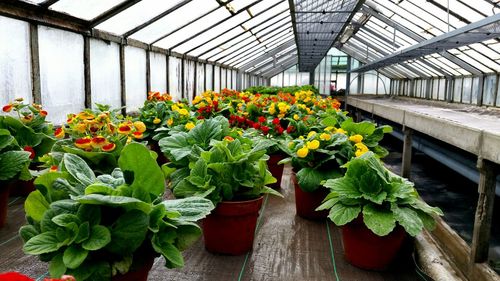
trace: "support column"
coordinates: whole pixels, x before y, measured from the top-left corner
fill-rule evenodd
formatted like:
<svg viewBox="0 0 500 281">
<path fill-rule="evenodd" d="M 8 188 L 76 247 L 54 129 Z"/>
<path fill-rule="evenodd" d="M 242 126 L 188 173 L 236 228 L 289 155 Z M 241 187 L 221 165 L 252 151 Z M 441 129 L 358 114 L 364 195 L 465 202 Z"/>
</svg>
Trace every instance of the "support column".
<svg viewBox="0 0 500 281">
<path fill-rule="evenodd" d="M 403 151 L 402 158 L 402 165 L 401 176 L 405 178 L 410 179 L 411 173 L 411 169 L 412 147 L 412 136 L 413 132 L 412 129 L 411 129 L 407 127 L 405 125 L 403 129 L 404 135 Z"/>
<path fill-rule="evenodd" d="M 314 69 L 313 71 L 309 72 L 309 85 L 314 85 L 315 75 Z"/>
<path fill-rule="evenodd" d="M 347 110 L 347 103 L 348 95 L 350 94 L 351 78 L 351 56 L 347 56 L 347 60 L 346 79 L 346 85 L 344 99 L 344 110 Z"/>
<path fill-rule="evenodd" d="M 146 50 L 146 90 L 147 88 L 146 99 L 147 97 L 149 92 L 151 92 L 151 54 L 150 50 Z"/>
<path fill-rule="evenodd" d="M 31 71 L 32 89 L 32 93 L 33 103 L 41 104 L 41 93 L 40 70 L 39 50 L 38 35 L 38 26 L 30 22 L 30 42 L 31 64 Z"/>
<path fill-rule="evenodd" d="M 90 57 L 90 37 L 86 36 L 84 38 L 84 52 L 83 56 L 84 64 L 84 75 L 85 103 L 85 107 L 88 108 L 92 108 L 91 84 L 91 78 Z"/>
<path fill-rule="evenodd" d="M 471 263 L 479 263 L 486 262 L 488 257 L 490 236 L 491 234 L 491 226 L 492 222 L 495 193 L 497 171 L 494 163 L 478 157 L 477 165 L 480 175 L 478 190 L 479 196 L 476 210 L 473 234 L 471 248 Z"/>
<path fill-rule="evenodd" d="M 125 115 L 126 113 L 126 91 L 125 70 L 125 45 L 121 44 L 120 45 L 120 51 L 119 55 L 120 63 L 120 76 L 121 94 L 121 98 L 122 114 Z"/>
</svg>

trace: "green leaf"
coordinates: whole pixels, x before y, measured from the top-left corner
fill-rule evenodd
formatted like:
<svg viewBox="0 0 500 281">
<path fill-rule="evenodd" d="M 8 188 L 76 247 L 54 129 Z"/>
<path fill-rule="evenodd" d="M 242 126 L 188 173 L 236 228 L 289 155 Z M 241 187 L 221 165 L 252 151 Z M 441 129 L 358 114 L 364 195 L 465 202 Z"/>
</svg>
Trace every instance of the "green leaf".
<svg viewBox="0 0 500 281">
<path fill-rule="evenodd" d="M 87 257 L 88 253 L 88 251 L 84 249 L 77 245 L 71 245 L 64 251 L 63 258 L 63 262 L 66 267 L 72 269 L 74 269 L 78 267 L 84 262 Z"/>
<path fill-rule="evenodd" d="M 151 155 L 149 150 L 144 145 L 136 143 L 131 143 L 124 148 L 118 161 L 119 166 L 124 173 L 128 171 L 133 172 L 134 176 L 134 181 L 129 185 L 133 189 L 141 189 L 150 194 L 154 195 L 154 199 L 164 193 L 165 189 L 165 179 L 162 171 L 155 160 Z M 139 198 L 146 202 L 150 202 L 150 198 Z"/>
<path fill-rule="evenodd" d="M 72 198 L 76 201 L 83 204 L 98 205 L 103 205 L 119 207 L 123 207 L 129 210 L 133 209 L 137 209 L 142 211 L 145 213 L 149 213 L 151 210 L 151 205 L 140 200 L 134 198 L 122 196 L 112 196 L 96 194 L 89 195 L 79 196 Z"/>
<path fill-rule="evenodd" d="M 298 181 L 299 186 L 303 191 L 308 192 L 312 192 L 319 188 L 321 186 L 320 184 L 323 179 L 321 173 L 321 172 L 316 169 L 310 168 L 302 168 L 296 175 L 296 177 Z"/>
<path fill-rule="evenodd" d="M 23 225 L 19 230 L 19 234 L 23 241 L 25 243 L 32 238 L 39 234 L 38 230 L 32 225 Z"/>
<path fill-rule="evenodd" d="M 424 226 L 422 221 L 416 211 L 410 208 L 404 207 L 399 207 L 395 204 L 392 204 L 391 209 L 394 214 L 395 218 L 401 226 L 403 226 L 407 233 L 414 237 L 419 234 Z"/>
<path fill-rule="evenodd" d="M 93 194 L 112 195 L 121 195 L 119 191 L 116 190 L 108 185 L 101 183 L 95 183 L 90 185 L 85 188 L 85 195 Z"/>
<path fill-rule="evenodd" d="M 182 216 L 176 219 L 186 221 L 197 221 L 207 216 L 214 208 L 213 203 L 209 200 L 204 198 L 198 197 L 189 197 L 184 199 L 168 200 L 163 201 L 162 203 L 166 208 L 167 210 L 179 212 Z"/>
<path fill-rule="evenodd" d="M 56 236 L 56 231 L 49 231 L 40 234 L 32 238 L 23 245 L 23 251 L 27 254 L 34 255 L 38 255 L 46 253 L 57 251 L 60 247 L 59 242 Z"/>
<path fill-rule="evenodd" d="M 143 242 L 146 236 L 149 224 L 149 216 L 143 212 L 136 210 L 132 210 L 119 217 L 117 221 L 113 225 L 110 230 L 111 232 L 111 242 L 106 247 L 106 249 L 114 253 L 122 255 L 132 254 Z"/>
<path fill-rule="evenodd" d="M 335 204 L 330 210 L 328 218 L 330 218 L 336 225 L 341 226 L 346 224 L 358 217 L 358 216 L 361 211 L 361 206 L 357 205 L 358 206 L 348 206 L 341 204 Z"/>
<path fill-rule="evenodd" d="M 416 210 L 416 212 L 423 224 L 423 225 L 426 229 L 431 231 L 434 230 L 435 226 L 436 226 L 436 222 L 433 216 L 430 215 L 420 210 Z"/>
<path fill-rule="evenodd" d="M 98 250 L 106 246 L 111 240 L 111 235 L 109 230 L 104 226 L 98 225 L 96 225 L 91 228 L 90 236 L 87 240 L 82 243 L 82 247 L 87 250 L 92 251 Z"/>
<path fill-rule="evenodd" d="M 14 141 L 15 140 L 8 130 L 4 129 L 0 129 L 0 150 L 12 144 Z"/>
<path fill-rule="evenodd" d="M 356 182 L 351 179 L 347 177 L 342 177 L 344 178 L 328 179 L 324 184 L 324 186 L 332 190 L 332 192 L 336 192 L 339 196 L 343 196 L 343 197 L 356 199 L 362 197 L 362 194 L 357 190 L 356 186 Z"/>
<path fill-rule="evenodd" d="M 180 268 L 184 266 L 184 261 L 181 253 L 173 244 L 169 243 L 161 243 L 161 248 L 153 244 L 153 247 L 164 256 L 167 268 Z"/>
<path fill-rule="evenodd" d="M 58 179 L 67 179 L 70 177 L 68 173 L 64 172 L 53 172 L 49 173 L 45 173 L 37 177 L 34 182 L 36 189 L 40 190 L 48 201 L 51 202 L 57 201 L 68 197 L 68 192 L 65 190 L 57 190 L 54 186 L 55 181 Z"/>
<path fill-rule="evenodd" d="M 321 121 L 321 124 L 325 127 L 336 127 L 338 124 L 338 119 L 333 116 L 329 116 L 325 118 Z"/>
<path fill-rule="evenodd" d="M 352 134 L 358 134 L 363 136 L 367 136 L 372 134 L 375 130 L 376 128 L 375 124 L 369 121 L 365 121 L 358 123 L 353 122 L 352 118 L 349 118 L 349 119 L 345 121 L 341 124 L 341 128 Z"/>
<path fill-rule="evenodd" d="M 221 124 L 221 120 L 214 118 L 207 120 L 201 124 L 194 127 L 188 134 L 189 137 L 192 138 L 197 145 L 206 150 L 209 146 L 211 140 L 221 140 L 223 130 Z M 227 119 L 226 122 L 227 124 Z"/>
<path fill-rule="evenodd" d="M 71 214 L 61 214 L 52 218 L 52 221 L 56 224 L 60 226 L 65 227 L 73 223 L 75 223 L 78 225 L 81 223 L 79 218 L 75 215 Z"/>
<path fill-rule="evenodd" d="M 177 239 L 175 245 L 181 251 L 185 250 L 188 248 L 197 241 L 200 237 L 202 233 L 200 228 L 195 224 L 184 224 L 179 226 L 178 225 L 177 234 Z"/>
<path fill-rule="evenodd" d="M 52 258 L 52 259 L 49 264 L 49 272 L 51 277 L 56 278 L 61 278 L 62 275 L 66 272 L 67 268 L 64 263 L 63 260 L 63 254 L 61 253 Z"/>
<path fill-rule="evenodd" d="M 163 138 L 159 141 L 159 145 L 162 151 L 167 154 L 169 159 L 173 161 L 179 162 L 191 154 L 192 149 L 188 141 L 188 136 L 184 131 L 173 136 L 168 136 L 170 137 Z"/>
<path fill-rule="evenodd" d="M 77 214 L 77 215 L 83 222 L 87 222 L 91 225 L 95 225 L 100 224 L 101 218 L 101 210 L 100 206 L 94 205 L 81 204 L 78 209 Z"/>
<path fill-rule="evenodd" d="M 363 219 L 366 226 L 374 233 L 379 236 L 384 236 L 388 234 L 393 230 L 396 225 L 395 222 L 395 218 L 393 214 L 390 210 L 385 209 L 373 204 L 366 204 L 363 209 Z"/>
<path fill-rule="evenodd" d="M 96 181 L 96 178 L 94 173 L 92 170 L 82 158 L 77 155 L 69 153 L 65 153 L 63 157 L 63 163 L 64 167 L 73 178 L 81 183 L 86 186 L 90 185 Z"/>
<path fill-rule="evenodd" d="M 86 221 L 80 225 L 78 231 L 78 233 L 76 237 L 74 242 L 76 243 L 80 243 L 88 239 L 90 235 L 90 225 L 88 221 Z"/>
<path fill-rule="evenodd" d="M 30 152 L 22 151 L 8 151 L 0 154 L 0 167 L 2 167 L 0 170 L 0 181 L 4 181 L 9 180 L 14 178 L 27 166 L 30 161 Z"/>
<path fill-rule="evenodd" d="M 37 222 L 41 221 L 44 214 L 49 208 L 49 203 L 38 189 L 29 194 L 24 204 L 26 215 L 30 217 Z"/>
</svg>

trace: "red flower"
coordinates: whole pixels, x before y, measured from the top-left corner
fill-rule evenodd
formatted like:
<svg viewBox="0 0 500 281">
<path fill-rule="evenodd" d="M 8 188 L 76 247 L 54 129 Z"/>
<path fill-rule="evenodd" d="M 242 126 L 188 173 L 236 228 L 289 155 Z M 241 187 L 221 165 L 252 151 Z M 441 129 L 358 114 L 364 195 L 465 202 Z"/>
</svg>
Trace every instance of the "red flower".
<svg viewBox="0 0 500 281">
<path fill-rule="evenodd" d="M 34 280 L 30 278 L 17 272 L 9 272 L 5 273 L 0 273 L 0 280 L 17 281 L 32 281 Z"/>
<path fill-rule="evenodd" d="M 280 122 L 279 118 L 274 118 L 272 122 L 274 125 L 279 125 L 280 123 Z"/>
<path fill-rule="evenodd" d="M 267 135 L 270 129 L 268 126 L 261 126 L 261 131 L 262 131 L 264 135 Z"/>
<path fill-rule="evenodd" d="M 49 172 L 57 172 L 58 170 L 58 166 L 56 165 L 52 165 L 49 170 Z"/>
<path fill-rule="evenodd" d="M 3 106 L 2 110 L 5 112 L 10 112 L 12 110 L 13 106 L 12 104 L 8 104 L 8 105 Z"/>
<path fill-rule="evenodd" d="M 48 115 L 48 112 L 44 110 L 41 110 L 40 113 L 40 115 L 44 117 Z"/>
<path fill-rule="evenodd" d="M 262 126 L 258 123 L 256 121 L 253 125 L 253 128 L 257 130 Z"/>
<path fill-rule="evenodd" d="M 225 135 L 224 140 L 230 141 L 228 142 L 234 141 L 234 138 L 230 136 L 226 136 Z"/>
<path fill-rule="evenodd" d="M 113 143 L 110 143 L 105 145 L 101 148 L 102 150 L 102 151 L 106 152 L 113 151 L 116 147 L 117 146 Z"/>
<path fill-rule="evenodd" d="M 260 116 L 258 119 L 259 122 L 262 123 L 266 122 L 266 118 L 264 116 Z"/>
<path fill-rule="evenodd" d="M 244 123 L 245 121 L 245 117 L 239 116 L 237 116 L 237 119 L 239 123 Z"/>
<path fill-rule="evenodd" d="M 75 143 L 75 146 L 82 149 L 86 149 L 91 147 L 91 143 L 92 139 L 89 137 L 84 137 L 82 138 L 76 139 L 74 145 Z"/>
<path fill-rule="evenodd" d="M 95 136 L 97 137 L 93 137 L 91 141 L 91 146 L 95 148 L 100 148 L 107 144 L 107 139 L 102 136 Z"/>
<path fill-rule="evenodd" d="M 278 134 L 281 134 L 279 135 L 283 134 L 284 130 L 283 127 L 279 126 L 276 126 L 276 131 L 277 129 Z"/>
<path fill-rule="evenodd" d="M 288 132 L 289 134 L 295 131 L 295 127 L 293 126 L 288 126 L 287 130 L 287 134 Z"/>
<path fill-rule="evenodd" d="M 59 139 L 64 138 L 65 134 L 64 127 L 60 127 L 56 129 L 54 133 L 54 136 Z"/>
<path fill-rule="evenodd" d="M 24 146 L 23 150 L 31 153 L 30 155 L 30 159 L 34 159 L 36 154 L 35 153 L 34 149 L 32 148 L 34 147 L 28 146 Z"/>
</svg>

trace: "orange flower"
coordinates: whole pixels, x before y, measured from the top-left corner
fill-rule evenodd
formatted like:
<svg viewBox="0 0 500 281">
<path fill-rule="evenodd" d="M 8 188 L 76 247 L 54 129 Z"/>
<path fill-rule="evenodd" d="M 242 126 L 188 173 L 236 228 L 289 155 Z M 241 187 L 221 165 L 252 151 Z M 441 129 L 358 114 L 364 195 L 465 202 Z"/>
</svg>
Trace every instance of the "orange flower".
<svg viewBox="0 0 500 281">
<path fill-rule="evenodd" d="M 13 106 L 12 104 L 8 104 L 8 105 L 3 106 L 2 110 L 5 112 L 10 112 L 12 110 Z"/>
<path fill-rule="evenodd" d="M 138 131 L 135 132 L 131 135 L 135 136 L 133 137 L 137 139 L 142 139 L 143 137 L 143 133 Z"/>
<path fill-rule="evenodd" d="M 73 119 L 77 116 L 74 114 L 69 114 L 67 119 L 67 123 L 70 124 L 75 120 Z"/>
<path fill-rule="evenodd" d="M 106 145 L 107 143 L 107 139 L 101 136 L 97 136 L 93 138 L 92 138 L 91 142 L 91 146 L 94 148 L 100 148 Z"/>
<path fill-rule="evenodd" d="M 127 124 L 123 124 L 123 123 L 119 125 L 118 129 L 118 133 L 123 134 L 127 134 L 131 133 L 132 128 Z"/>
<path fill-rule="evenodd" d="M 40 113 L 40 115 L 44 117 L 48 115 L 48 112 L 44 110 L 41 110 Z"/>
<path fill-rule="evenodd" d="M 56 138 L 60 139 L 64 138 L 65 134 L 64 127 L 60 127 L 55 130 L 54 135 Z"/>
<path fill-rule="evenodd" d="M 75 146 L 82 149 L 86 149 L 91 147 L 91 145 L 92 139 L 89 137 L 82 137 L 84 138 L 80 138 L 75 141 Z"/>
<path fill-rule="evenodd" d="M 226 136 L 225 135 L 224 140 L 226 140 L 230 142 L 234 141 L 234 138 L 230 136 Z"/>
<path fill-rule="evenodd" d="M 146 125 L 141 121 L 135 121 L 133 124 L 137 131 L 141 132 L 142 133 L 146 131 Z"/>
<path fill-rule="evenodd" d="M 112 143 L 109 143 L 101 147 L 101 150 L 105 152 L 109 152 L 114 150 L 116 147 L 116 145 L 115 144 L 111 142 Z"/>
<path fill-rule="evenodd" d="M 57 172 L 58 170 L 58 166 L 56 165 L 52 165 L 49 170 L 49 172 Z"/>
<path fill-rule="evenodd" d="M 96 117 L 93 114 L 85 112 L 81 112 L 76 116 L 81 119 L 86 119 L 86 120 L 90 119 L 94 119 Z"/>
<path fill-rule="evenodd" d="M 23 118 L 21 119 L 24 123 L 31 122 L 33 118 L 33 115 L 29 114 L 30 115 L 23 116 Z"/>
</svg>

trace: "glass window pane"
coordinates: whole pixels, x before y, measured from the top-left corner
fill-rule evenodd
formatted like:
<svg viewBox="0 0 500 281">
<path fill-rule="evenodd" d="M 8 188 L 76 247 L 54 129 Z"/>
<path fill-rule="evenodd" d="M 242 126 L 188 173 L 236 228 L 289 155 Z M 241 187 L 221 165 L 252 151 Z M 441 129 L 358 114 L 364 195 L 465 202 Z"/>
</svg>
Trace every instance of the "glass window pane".
<svg viewBox="0 0 500 281">
<path fill-rule="evenodd" d="M 196 95 L 201 95 L 204 91 L 205 72 L 204 71 L 204 63 L 199 62 L 197 63 L 196 82 L 197 80 L 196 89 Z"/>
<path fill-rule="evenodd" d="M 206 78 L 206 88 L 203 90 L 212 90 L 214 89 L 213 84 L 213 65 L 211 64 L 207 64 L 206 67 L 205 80 Z"/>
<path fill-rule="evenodd" d="M 166 92 L 167 85 L 166 84 L 167 80 L 166 75 L 166 55 L 154 52 L 150 52 L 150 65 L 151 91 L 160 92 Z"/>
<path fill-rule="evenodd" d="M 141 108 L 147 96 L 146 79 L 146 51 L 135 47 L 125 46 L 125 71 L 126 93 L 126 108 L 127 112 L 137 111 L 140 106 Z"/>
<path fill-rule="evenodd" d="M 171 34 L 154 44 L 160 47 L 165 48 L 169 48 L 196 34 L 200 31 L 210 26 L 211 26 L 217 22 L 227 18 L 231 16 L 228 10 L 222 7 L 211 13 L 207 14 L 201 18 L 181 29 Z M 165 31 L 170 28 L 164 28 Z"/>
<path fill-rule="evenodd" d="M 8 44 L 0 44 L 0 105 L 4 105 L 18 97 L 22 97 L 27 102 L 31 103 L 32 99 L 31 69 L 30 52 L 29 23 L 0 16 L 0 42 L 8 42 Z M 14 34 L 17 36 L 12 36 Z"/>
<path fill-rule="evenodd" d="M 484 87 L 483 92 L 484 90 L 483 97 L 483 104 L 493 106 L 495 103 L 495 98 L 497 87 L 496 82 L 497 84 L 497 76 L 495 75 L 489 75 L 484 78 Z"/>
<path fill-rule="evenodd" d="M 38 25 L 40 61 L 40 68 L 41 96 L 44 107 L 49 113 L 47 119 L 57 124 L 62 124 L 66 119 L 67 113 L 76 113 L 80 111 L 84 108 L 84 94 L 83 49 L 83 37 L 78 34 Z M 72 94 L 67 94 L 69 90 Z"/>
<path fill-rule="evenodd" d="M 103 104 L 108 104 L 115 108 L 121 107 L 121 91 L 120 72 L 119 45 L 115 43 L 107 43 L 101 40 L 91 39 L 90 44 L 90 66 L 91 80 L 92 106 L 94 109 L 96 103 Z"/>
<path fill-rule="evenodd" d="M 225 68 L 221 68 L 221 90 L 225 88 L 227 88 L 227 70 Z"/>
<path fill-rule="evenodd" d="M 185 60 L 184 63 L 184 68 L 185 66 L 184 73 L 184 95 L 186 99 L 190 102 L 191 102 L 194 96 L 194 90 L 195 92 L 194 85 L 194 80 L 195 74 L 194 70 L 195 66 L 195 62 L 190 60 Z"/>
<path fill-rule="evenodd" d="M 76 17 L 81 18 L 86 20 L 90 20 L 107 11 L 120 3 L 124 2 L 124 0 L 59 0 L 54 4 L 50 6 L 50 9 L 72 15 Z"/>
<path fill-rule="evenodd" d="M 466 77 L 463 81 L 463 88 L 462 103 L 469 103 L 471 102 L 472 88 L 472 78 L 470 77 Z"/>
<path fill-rule="evenodd" d="M 182 0 L 157 1 L 159 0 L 143 0 L 128 8 L 120 13 L 100 24 L 96 28 L 118 34 L 122 34 L 149 20 L 179 3 Z M 94 0 L 100 2 L 103 0 Z"/>
<path fill-rule="evenodd" d="M 171 56 L 169 58 L 169 89 L 170 93 L 172 96 L 173 100 L 177 101 L 181 99 L 181 85 L 182 87 L 181 80 L 181 59 Z"/>
<path fill-rule="evenodd" d="M 212 89 L 216 92 L 220 92 L 220 68 L 219 66 L 215 66 L 214 73 L 215 71 L 214 82 L 214 89 Z"/>
</svg>

